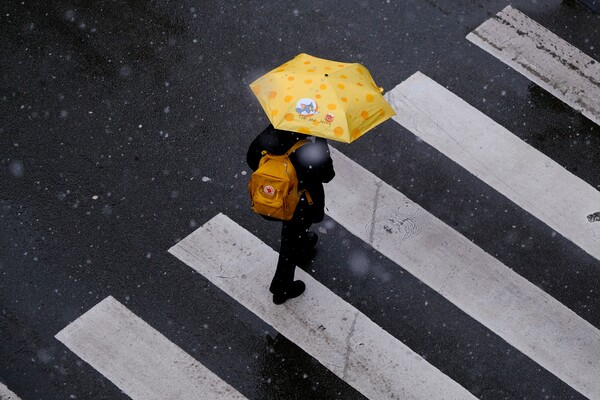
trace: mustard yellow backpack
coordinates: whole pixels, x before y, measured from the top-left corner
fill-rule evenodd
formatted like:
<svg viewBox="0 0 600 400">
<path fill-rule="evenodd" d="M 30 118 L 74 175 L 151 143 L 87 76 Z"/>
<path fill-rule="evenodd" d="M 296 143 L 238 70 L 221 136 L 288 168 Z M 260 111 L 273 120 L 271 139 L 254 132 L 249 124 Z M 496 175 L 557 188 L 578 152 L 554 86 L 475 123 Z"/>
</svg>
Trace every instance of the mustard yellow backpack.
<svg viewBox="0 0 600 400">
<path fill-rule="evenodd" d="M 296 142 L 284 155 L 273 155 L 264 150 L 257 170 L 251 175 L 248 187 L 251 199 L 251 207 L 253 211 L 267 218 L 288 221 L 292 218 L 297 205 L 303 192 L 305 192 L 309 204 L 313 204 L 309 194 L 303 190 L 299 191 L 296 171 L 288 156 L 305 144 L 310 142 L 305 139 Z"/>
</svg>

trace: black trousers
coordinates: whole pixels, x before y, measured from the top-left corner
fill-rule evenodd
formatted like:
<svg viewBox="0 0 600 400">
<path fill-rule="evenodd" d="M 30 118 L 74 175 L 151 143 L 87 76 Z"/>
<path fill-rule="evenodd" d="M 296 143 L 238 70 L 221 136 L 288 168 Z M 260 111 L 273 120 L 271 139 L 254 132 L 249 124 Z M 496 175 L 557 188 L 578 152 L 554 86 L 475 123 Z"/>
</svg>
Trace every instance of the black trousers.
<svg viewBox="0 0 600 400">
<path fill-rule="evenodd" d="M 284 221 L 282 228 L 280 252 L 275 274 L 270 285 L 270 293 L 283 293 L 294 280 L 295 269 L 298 263 L 298 256 L 305 248 L 307 240 L 307 233 L 313 222 L 313 216 L 311 207 L 303 196 L 295 211 L 293 218 L 289 221 Z"/>
</svg>

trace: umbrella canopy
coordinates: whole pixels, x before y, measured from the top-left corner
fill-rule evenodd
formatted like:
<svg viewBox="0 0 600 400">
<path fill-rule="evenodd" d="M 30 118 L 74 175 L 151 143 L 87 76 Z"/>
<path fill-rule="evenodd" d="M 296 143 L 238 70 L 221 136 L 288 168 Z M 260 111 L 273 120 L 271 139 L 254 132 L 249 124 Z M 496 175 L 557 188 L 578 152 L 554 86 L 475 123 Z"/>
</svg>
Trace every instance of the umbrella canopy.
<svg viewBox="0 0 600 400">
<path fill-rule="evenodd" d="M 290 61 L 269 72 L 253 82 L 250 86 L 274 127 L 279 129 L 307 134 L 347 143 L 352 142 L 369 130 L 395 115 L 394 111 L 382 96 L 383 89 L 378 87 L 365 67 L 356 63 L 344 63 L 317 58 L 306 54 L 300 54 Z"/>
</svg>

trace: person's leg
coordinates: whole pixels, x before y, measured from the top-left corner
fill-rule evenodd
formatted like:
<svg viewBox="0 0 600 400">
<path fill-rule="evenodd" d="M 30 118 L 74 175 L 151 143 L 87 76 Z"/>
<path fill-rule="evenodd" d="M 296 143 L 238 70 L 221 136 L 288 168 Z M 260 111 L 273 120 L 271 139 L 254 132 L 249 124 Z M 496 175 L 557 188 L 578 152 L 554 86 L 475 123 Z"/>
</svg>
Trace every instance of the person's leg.
<svg viewBox="0 0 600 400">
<path fill-rule="evenodd" d="M 313 232 L 308 232 L 313 223 L 312 206 L 308 204 L 308 202 L 304 194 L 301 198 L 295 213 L 293 221 L 297 224 L 294 240 L 293 241 L 293 250 L 299 253 L 302 253 L 316 245 L 318 238 L 317 234 Z"/>
<path fill-rule="evenodd" d="M 277 268 L 270 287 L 271 292 L 280 291 L 284 289 L 288 285 L 294 281 L 294 270 L 296 267 L 296 255 L 298 247 L 299 239 L 302 235 L 304 227 L 296 221 L 293 220 L 289 221 L 284 221 L 281 230 L 281 245 L 279 249 L 279 259 L 277 262 Z"/>
<path fill-rule="evenodd" d="M 276 304 L 280 304 L 284 302 L 288 299 L 296 297 L 303 293 L 305 287 L 303 282 L 299 281 L 294 281 L 294 273 L 298 262 L 298 258 L 306 243 L 307 232 L 313 222 L 307 217 L 301 208 L 294 216 L 292 220 L 283 222 L 281 238 L 281 243 L 278 262 L 275 274 L 270 285 L 270 291 L 274 294 L 273 300 Z"/>
<path fill-rule="evenodd" d="M 290 221 L 285 221 L 283 224 L 281 236 L 281 242 L 278 261 L 275 274 L 272 280 L 270 287 L 271 293 L 276 294 L 283 293 L 289 285 L 293 282 L 295 267 L 293 238 L 297 235 L 298 229 L 298 225 Z"/>
</svg>

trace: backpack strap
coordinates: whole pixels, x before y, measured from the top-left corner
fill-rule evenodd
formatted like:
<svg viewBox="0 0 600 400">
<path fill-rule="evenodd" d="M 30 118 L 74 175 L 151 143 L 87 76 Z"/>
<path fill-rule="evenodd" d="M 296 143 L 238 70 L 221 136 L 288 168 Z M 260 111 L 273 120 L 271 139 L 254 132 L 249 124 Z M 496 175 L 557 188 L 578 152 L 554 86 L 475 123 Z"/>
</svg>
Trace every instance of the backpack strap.
<svg viewBox="0 0 600 400">
<path fill-rule="evenodd" d="M 311 196 L 309 192 L 305 189 L 304 189 L 300 192 L 304 193 L 308 202 L 308 204 L 312 206 L 313 205 L 313 201 Z"/>
<path fill-rule="evenodd" d="M 285 153 L 285 156 L 288 156 L 296 150 L 305 144 L 309 143 L 310 141 L 307 139 L 302 139 L 298 141 Z M 261 157 L 266 155 L 270 153 L 268 151 L 263 149 L 261 152 Z"/>
<path fill-rule="evenodd" d="M 302 139 L 298 141 L 284 154 L 287 156 L 288 156 L 296 150 L 302 146 L 310 142 L 308 139 Z"/>
</svg>

